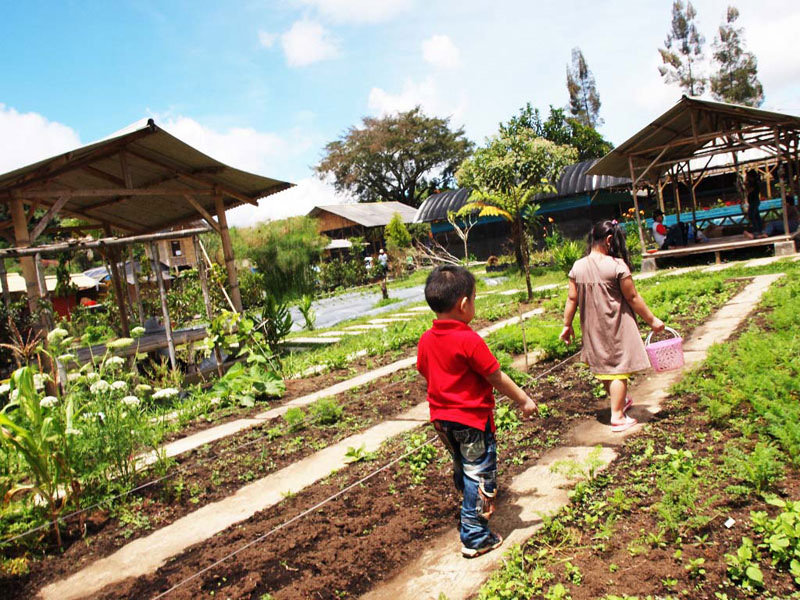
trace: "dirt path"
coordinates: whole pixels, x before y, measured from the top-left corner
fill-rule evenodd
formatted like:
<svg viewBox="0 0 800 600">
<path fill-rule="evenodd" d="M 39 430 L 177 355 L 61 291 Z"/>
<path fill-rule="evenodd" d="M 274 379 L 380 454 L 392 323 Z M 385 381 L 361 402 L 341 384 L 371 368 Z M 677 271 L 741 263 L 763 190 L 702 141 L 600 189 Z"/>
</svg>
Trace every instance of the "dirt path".
<svg viewBox="0 0 800 600">
<path fill-rule="evenodd" d="M 626 437 L 636 434 L 643 425 L 638 425 L 621 435 L 611 433 L 607 425 L 595 420 L 587 420 L 575 426 L 567 437 L 570 446 L 557 448 L 544 456 L 533 466 L 515 478 L 509 487 L 505 500 L 493 521 L 493 526 L 505 539 L 504 548 L 524 542 L 541 526 L 541 515 L 554 513 L 569 502 L 564 477 L 551 473 L 550 465 L 557 460 L 584 460 L 596 444 L 603 447 L 599 458 L 606 466 L 618 456 L 613 447 L 622 443 Z M 504 553 L 495 552 L 467 561 L 461 557 L 457 531 L 449 531 L 432 542 L 428 550 L 394 577 L 361 597 L 366 600 L 407 600 L 438 599 L 443 592 L 449 600 L 471 597 L 500 565 Z M 753 310 L 768 287 L 782 275 L 756 276 L 752 283 L 714 314 L 685 344 L 686 369 L 704 361 L 709 347 L 728 338 Z M 661 402 L 667 397 L 669 387 L 681 377 L 682 370 L 651 375 L 631 390 L 636 402 L 630 414 L 644 424 L 660 411 Z"/>
</svg>

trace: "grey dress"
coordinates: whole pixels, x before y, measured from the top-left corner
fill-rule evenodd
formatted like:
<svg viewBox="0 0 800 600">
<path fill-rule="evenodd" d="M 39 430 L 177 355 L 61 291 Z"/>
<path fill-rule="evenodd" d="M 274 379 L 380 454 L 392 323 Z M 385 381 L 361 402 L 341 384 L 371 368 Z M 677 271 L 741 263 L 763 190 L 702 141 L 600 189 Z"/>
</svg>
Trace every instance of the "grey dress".
<svg viewBox="0 0 800 600">
<path fill-rule="evenodd" d="M 636 322 L 633 310 L 625 299 L 621 289 L 621 280 L 632 275 L 624 260 L 601 254 L 591 254 L 575 262 L 568 276 L 576 283 L 582 333 L 582 348 L 581 359 L 589 365 L 593 373 L 610 375 L 631 373 L 649 368 L 650 364 Z"/>
</svg>

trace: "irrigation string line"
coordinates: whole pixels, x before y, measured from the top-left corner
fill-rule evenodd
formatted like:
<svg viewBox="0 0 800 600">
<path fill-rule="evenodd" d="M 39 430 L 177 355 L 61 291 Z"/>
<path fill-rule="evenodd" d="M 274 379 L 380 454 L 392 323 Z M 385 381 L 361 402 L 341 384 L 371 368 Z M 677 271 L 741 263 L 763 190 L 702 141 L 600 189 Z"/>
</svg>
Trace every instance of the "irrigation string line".
<svg viewBox="0 0 800 600">
<path fill-rule="evenodd" d="M 210 565 L 180 581 L 165 591 L 152 598 L 152 600 L 158 600 L 180 587 L 195 579 L 252 546 L 262 541 L 277 532 L 339 497 L 401 461 L 411 455 L 419 451 L 424 447 L 431 444 L 438 436 L 433 435 L 426 442 L 417 447 L 410 450 L 341 490 L 279 525 L 219 559 Z M 581 352 L 579 351 L 532 378 L 533 382 L 538 380 L 577 356 Z"/>
<path fill-rule="evenodd" d="M 102 506 L 108 505 L 121 498 L 152 486 L 185 472 L 193 465 L 186 464 L 163 476 L 139 485 L 131 489 L 86 507 L 81 508 L 66 515 L 57 517 L 56 522 L 65 523 L 75 517 Z M 269 431 L 263 435 L 232 448 L 227 449 L 218 454 L 213 454 L 199 459 L 193 466 L 200 466 L 210 461 L 221 458 L 233 452 L 238 452 L 269 437 Z M 52 526 L 53 522 L 49 521 L 12 537 L 0 541 L 0 547 L 10 544 L 17 540 Z M 311 423 L 313 416 L 309 414 L 294 426 L 304 426 Z M 373 393 L 381 392 L 388 387 L 399 382 L 390 381 L 373 390 Z M 264 419 L 262 425 L 281 418 L 277 416 L 271 419 Z"/>
<path fill-rule="evenodd" d="M 208 566 L 179 582 L 167 590 L 155 596 L 152 600 L 158 600 L 176 589 L 193 580 L 241 552 L 263 540 L 298 520 L 364 483 L 378 474 L 430 444 L 437 436 L 433 435 L 426 442 L 400 456 L 348 486 L 272 529 L 266 533 L 261 535 Z"/>
</svg>

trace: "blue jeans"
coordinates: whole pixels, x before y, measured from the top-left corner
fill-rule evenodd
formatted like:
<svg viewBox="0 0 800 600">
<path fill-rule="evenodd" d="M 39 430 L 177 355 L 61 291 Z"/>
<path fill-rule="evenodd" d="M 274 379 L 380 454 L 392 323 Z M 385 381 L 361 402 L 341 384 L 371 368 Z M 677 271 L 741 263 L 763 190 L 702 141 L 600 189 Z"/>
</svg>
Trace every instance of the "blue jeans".
<svg viewBox="0 0 800 600">
<path fill-rule="evenodd" d="M 496 471 L 496 443 L 494 434 L 490 430 L 488 422 L 484 431 L 454 422 L 437 420 L 433 423 L 440 438 L 453 459 L 453 477 L 455 486 L 463 495 L 461 514 L 460 538 L 463 545 L 468 548 L 479 548 L 492 536 L 487 519 L 482 516 L 485 511 L 485 499 L 493 499 L 497 494 Z"/>
</svg>

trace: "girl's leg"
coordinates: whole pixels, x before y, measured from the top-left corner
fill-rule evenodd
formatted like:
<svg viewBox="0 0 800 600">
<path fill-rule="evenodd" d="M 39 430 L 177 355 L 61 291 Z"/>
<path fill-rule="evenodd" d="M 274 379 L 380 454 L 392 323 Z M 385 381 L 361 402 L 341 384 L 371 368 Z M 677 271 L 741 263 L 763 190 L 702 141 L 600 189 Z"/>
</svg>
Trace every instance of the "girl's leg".
<svg viewBox="0 0 800 600">
<path fill-rule="evenodd" d="M 611 416 L 610 418 L 612 423 L 618 423 L 625 420 L 625 416 L 623 410 L 627 394 L 628 379 L 615 379 L 603 382 L 610 400 Z"/>
</svg>

